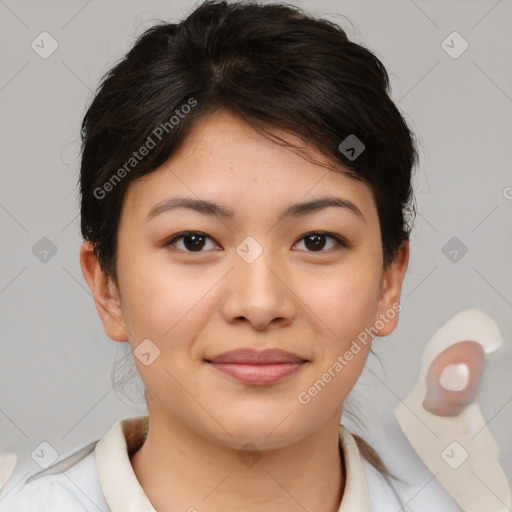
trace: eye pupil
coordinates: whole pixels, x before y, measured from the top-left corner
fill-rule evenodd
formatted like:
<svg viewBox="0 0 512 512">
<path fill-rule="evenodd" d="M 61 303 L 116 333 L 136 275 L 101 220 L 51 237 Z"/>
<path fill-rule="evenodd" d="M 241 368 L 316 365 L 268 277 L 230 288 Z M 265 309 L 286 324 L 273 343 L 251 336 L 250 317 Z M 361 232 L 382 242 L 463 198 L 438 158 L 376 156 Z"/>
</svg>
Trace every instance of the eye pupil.
<svg viewBox="0 0 512 512">
<path fill-rule="evenodd" d="M 312 250 L 321 249 L 325 246 L 325 235 L 319 234 L 312 234 L 305 237 L 305 244 L 308 249 L 314 249 Z"/>
<path fill-rule="evenodd" d="M 205 237 L 201 235 L 195 234 L 188 234 L 190 235 L 185 235 L 183 238 L 183 242 L 186 248 L 193 251 L 196 250 L 200 250 L 204 247 L 205 243 Z M 187 240 L 192 242 L 187 243 Z"/>
</svg>

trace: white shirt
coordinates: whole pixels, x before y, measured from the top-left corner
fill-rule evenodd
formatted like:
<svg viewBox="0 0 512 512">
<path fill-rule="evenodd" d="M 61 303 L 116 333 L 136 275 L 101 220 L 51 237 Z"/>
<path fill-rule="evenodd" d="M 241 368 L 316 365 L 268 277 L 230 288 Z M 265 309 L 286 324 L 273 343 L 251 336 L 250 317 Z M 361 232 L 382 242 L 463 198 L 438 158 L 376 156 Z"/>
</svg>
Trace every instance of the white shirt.
<svg viewBox="0 0 512 512">
<path fill-rule="evenodd" d="M 148 420 L 148 415 L 118 420 L 105 436 L 71 452 L 46 469 L 28 475 L 19 482 L 9 482 L 0 494 L 0 512 L 156 512 L 135 475 L 128 455 L 141 441 L 141 435 Z M 391 488 L 369 462 L 362 458 L 354 437 L 340 424 L 340 438 L 346 470 L 345 487 L 339 512 L 397 512 L 402 507 Z"/>
<path fill-rule="evenodd" d="M 16 465 L 17 461 L 17 455 L 13 453 L 4 453 L 0 452 L 0 492 L 9 479 Z"/>
</svg>

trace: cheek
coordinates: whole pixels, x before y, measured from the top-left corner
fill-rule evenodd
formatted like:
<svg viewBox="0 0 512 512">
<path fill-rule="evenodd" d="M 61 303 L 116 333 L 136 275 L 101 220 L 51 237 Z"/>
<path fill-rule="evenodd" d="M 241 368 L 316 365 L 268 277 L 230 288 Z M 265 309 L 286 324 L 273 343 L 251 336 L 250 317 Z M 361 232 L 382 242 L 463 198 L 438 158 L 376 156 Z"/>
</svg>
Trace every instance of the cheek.
<svg viewBox="0 0 512 512">
<path fill-rule="evenodd" d="M 172 339 L 174 344 L 184 337 L 187 328 L 192 322 L 197 330 L 205 316 L 204 308 L 209 308 L 208 294 L 220 277 L 206 273 L 200 276 L 198 268 L 191 266 L 185 269 L 173 267 L 163 259 L 149 258 L 144 263 L 142 258 L 133 257 L 119 265 L 119 278 L 123 285 L 123 311 L 133 342 L 137 343 L 144 338 L 154 338 L 156 343 L 165 347 L 167 340 Z"/>
<path fill-rule="evenodd" d="M 310 280 L 311 285 L 308 289 L 305 312 L 313 311 L 318 332 L 312 347 L 315 360 L 315 370 L 312 378 L 307 381 L 307 386 L 301 390 L 310 400 L 309 405 L 311 414 L 317 413 L 322 418 L 328 410 L 333 410 L 346 398 L 364 369 L 371 345 L 371 335 L 365 330 L 373 325 L 378 311 L 378 301 L 379 289 L 378 276 L 366 270 L 357 271 L 347 268 L 324 279 Z"/>
<path fill-rule="evenodd" d="M 220 278 L 203 274 L 200 279 L 197 269 L 188 272 L 175 268 L 170 271 L 170 266 L 155 261 L 150 265 L 138 267 L 135 259 L 125 266 L 120 281 L 124 283 L 123 292 L 123 311 L 130 333 L 130 343 L 138 373 L 153 397 L 159 397 L 162 389 L 171 396 L 178 397 L 183 390 L 178 383 L 187 381 L 187 390 L 192 393 L 196 393 L 196 383 L 189 380 L 190 359 L 194 351 L 198 336 L 212 315 L 215 306 L 212 302 L 213 293 L 209 293 Z M 151 364 L 147 365 L 137 358 L 139 344 L 148 338 L 156 347 L 155 352 L 159 355 Z"/>
<path fill-rule="evenodd" d="M 375 321 L 378 310 L 380 283 L 379 274 L 375 271 L 376 265 L 372 266 L 359 264 L 345 265 L 320 275 L 310 276 L 301 288 L 300 296 L 306 305 L 305 311 L 312 311 L 320 321 L 321 336 L 336 342 L 334 349 L 340 349 L 368 327 L 372 325 Z"/>
</svg>

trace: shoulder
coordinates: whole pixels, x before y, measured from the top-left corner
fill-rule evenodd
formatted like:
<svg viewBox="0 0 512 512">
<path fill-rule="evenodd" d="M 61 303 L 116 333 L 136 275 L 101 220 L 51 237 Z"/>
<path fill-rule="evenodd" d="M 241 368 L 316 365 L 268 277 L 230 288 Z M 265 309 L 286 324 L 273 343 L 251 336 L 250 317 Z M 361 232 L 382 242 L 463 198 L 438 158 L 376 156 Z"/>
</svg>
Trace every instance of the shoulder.
<svg viewBox="0 0 512 512">
<path fill-rule="evenodd" d="M 376 512 L 387 512 L 406 511 L 410 509 L 404 508 L 404 504 L 400 501 L 397 492 L 394 488 L 373 465 L 362 456 L 361 459 L 366 479 L 372 510 Z"/>
<path fill-rule="evenodd" d="M 27 471 L 21 478 L 19 471 L 15 472 L 0 494 L 0 512 L 54 512 L 59 511 L 74 512 L 105 511 L 109 510 L 104 499 L 96 468 L 95 449 L 97 440 L 72 450 L 45 469 L 31 473 Z"/>
<path fill-rule="evenodd" d="M 342 424 L 341 426 L 340 433 L 343 446 L 347 475 L 347 480 L 351 485 L 351 492 L 357 483 L 361 493 L 360 503 L 363 501 L 362 495 L 365 494 L 364 503 L 364 510 L 370 510 L 373 512 L 398 512 L 396 511 L 408 512 L 409 510 L 402 502 L 395 488 L 389 480 L 363 455 L 364 451 L 360 447 L 355 436 L 348 431 Z"/>
</svg>

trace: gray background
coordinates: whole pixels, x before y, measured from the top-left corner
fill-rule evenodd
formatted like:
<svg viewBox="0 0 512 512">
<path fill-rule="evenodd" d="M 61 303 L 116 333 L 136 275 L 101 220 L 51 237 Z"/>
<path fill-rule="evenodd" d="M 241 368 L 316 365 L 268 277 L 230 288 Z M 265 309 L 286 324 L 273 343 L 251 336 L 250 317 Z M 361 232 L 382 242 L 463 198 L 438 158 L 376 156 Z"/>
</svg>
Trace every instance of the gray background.
<svg viewBox="0 0 512 512">
<path fill-rule="evenodd" d="M 390 468 L 413 483 L 402 495 L 416 511 L 429 504 L 431 510 L 457 510 L 410 448 L 393 417 L 394 406 L 416 385 L 423 348 L 436 329 L 461 309 L 476 307 L 491 315 L 500 326 L 506 345 L 489 355 L 479 399 L 490 428 L 500 444 L 502 463 L 512 481 L 512 342 L 512 188 L 512 141 L 511 0 L 453 1 L 298 1 L 294 4 L 342 24 L 350 38 L 375 51 L 392 77 L 393 97 L 419 139 L 421 161 L 414 180 L 418 212 L 411 242 L 411 259 L 403 291 L 399 327 L 388 338 L 375 338 L 374 349 L 383 365 L 373 356 L 351 396 L 350 407 L 365 424 L 363 428 L 346 420 L 349 428 L 374 444 Z M 0 1 L 0 33 L 2 61 L 0 72 L 1 135 L 0 208 L 1 254 L 0 275 L 0 320 L 2 328 L 0 359 L 0 450 L 18 452 L 23 459 L 16 474 L 38 468 L 28 454 L 43 441 L 49 442 L 60 454 L 104 434 L 118 418 L 146 413 L 115 392 L 110 378 L 116 357 L 121 358 L 127 347 L 106 337 L 79 265 L 78 171 L 79 125 L 100 78 L 128 49 L 136 37 L 157 19 L 179 21 L 194 5 L 189 1 Z M 42 59 L 30 46 L 43 30 L 49 32 L 60 46 L 48 59 Z M 464 53 L 454 60 L 442 49 L 441 42 L 455 30 L 470 44 Z M 469 250 L 457 263 L 449 260 L 441 248 L 454 236 Z M 31 249 L 45 236 L 58 248 L 44 263 Z"/>
</svg>

